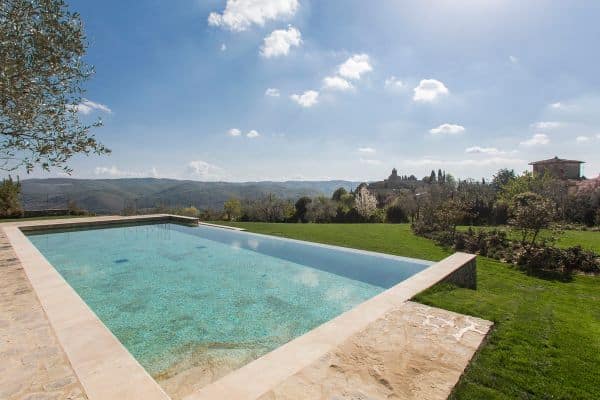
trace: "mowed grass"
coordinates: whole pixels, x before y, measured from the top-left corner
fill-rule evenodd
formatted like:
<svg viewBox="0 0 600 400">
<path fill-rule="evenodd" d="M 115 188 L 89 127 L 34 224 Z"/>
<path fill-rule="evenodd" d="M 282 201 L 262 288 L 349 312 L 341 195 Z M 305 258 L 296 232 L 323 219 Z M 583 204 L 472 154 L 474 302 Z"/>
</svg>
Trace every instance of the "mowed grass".
<svg viewBox="0 0 600 400">
<path fill-rule="evenodd" d="M 433 306 L 490 320 L 496 324 L 486 344 L 475 357 L 453 393 L 453 399 L 600 399 L 600 277 L 576 276 L 572 282 L 551 281 L 527 275 L 514 267 L 486 258 L 478 257 L 478 290 L 469 290 L 447 285 L 438 285 L 417 296 L 415 300 Z M 428 240 L 413 235 L 408 225 L 374 224 L 293 224 L 235 223 L 234 225 L 255 232 L 432 260 L 442 259 L 450 253 Z M 581 232 L 591 246 L 596 248 L 600 247 L 596 232 Z M 578 245 L 579 232 L 564 239 Z"/>
</svg>

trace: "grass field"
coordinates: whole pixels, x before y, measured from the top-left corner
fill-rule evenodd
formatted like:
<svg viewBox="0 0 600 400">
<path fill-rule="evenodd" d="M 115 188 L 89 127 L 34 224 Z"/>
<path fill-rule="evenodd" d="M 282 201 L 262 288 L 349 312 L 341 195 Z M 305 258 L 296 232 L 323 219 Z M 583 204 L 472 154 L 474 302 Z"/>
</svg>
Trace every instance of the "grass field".
<svg viewBox="0 0 600 400">
<path fill-rule="evenodd" d="M 491 320 L 496 324 L 487 343 L 475 357 L 453 394 L 454 399 L 600 399 L 600 277 L 578 276 L 571 282 L 550 281 L 527 275 L 510 266 L 487 258 L 478 257 L 478 287 L 476 291 L 458 288 L 450 285 L 439 285 L 417 296 L 417 301 L 430 305 Z M 374 224 L 292 224 L 236 223 L 234 225 L 256 232 L 432 260 L 442 259 L 450 253 L 428 240 L 413 235 L 408 225 Z M 600 249 L 600 232 L 572 232 L 563 237 L 563 245 L 581 244 L 589 248 Z"/>
</svg>

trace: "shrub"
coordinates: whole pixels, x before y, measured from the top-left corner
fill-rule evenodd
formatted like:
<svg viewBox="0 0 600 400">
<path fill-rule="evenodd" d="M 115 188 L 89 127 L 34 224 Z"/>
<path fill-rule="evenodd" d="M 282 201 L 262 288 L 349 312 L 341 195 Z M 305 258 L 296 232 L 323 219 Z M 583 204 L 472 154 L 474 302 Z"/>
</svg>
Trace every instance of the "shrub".
<svg viewBox="0 0 600 400">
<path fill-rule="evenodd" d="M 404 223 L 408 222 L 408 217 L 406 213 L 402 207 L 396 204 L 395 204 L 388 207 L 385 212 L 386 214 L 386 222 L 393 223 Z"/>
<path fill-rule="evenodd" d="M 521 241 L 524 243 L 535 244 L 541 229 L 549 227 L 555 215 L 554 211 L 555 207 L 550 201 L 535 193 L 530 192 L 526 192 L 515 196 L 510 208 L 511 218 L 508 223 L 521 233 Z"/>
<path fill-rule="evenodd" d="M 177 214 L 179 215 L 191 217 L 198 217 L 200 213 L 199 214 L 199 210 L 196 207 L 192 206 L 189 207 L 181 208 L 177 210 Z"/>
<path fill-rule="evenodd" d="M 14 182 L 10 176 L 6 179 L 3 179 L 0 185 L 0 216 L 6 217 L 23 216 L 23 209 L 20 202 L 21 186 L 20 181 Z"/>
</svg>

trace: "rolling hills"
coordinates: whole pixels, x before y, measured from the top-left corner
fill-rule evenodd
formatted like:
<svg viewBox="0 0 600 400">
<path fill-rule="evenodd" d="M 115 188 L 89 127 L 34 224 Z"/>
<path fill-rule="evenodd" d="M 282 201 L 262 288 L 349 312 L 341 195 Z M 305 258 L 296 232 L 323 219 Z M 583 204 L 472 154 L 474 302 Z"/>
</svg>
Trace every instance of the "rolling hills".
<svg viewBox="0 0 600 400">
<path fill-rule="evenodd" d="M 191 205 L 201 209 L 221 209 L 224 202 L 231 197 L 242 199 L 256 199 L 270 193 L 282 198 L 296 199 L 302 196 L 331 195 L 335 189 L 342 187 L 349 189 L 356 187 L 359 183 L 341 180 L 323 181 L 296 181 L 274 182 L 270 181 L 237 183 L 231 182 L 205 182 L 185 180 L 145 178 L 109 179 L 85 179 L 54 178 L 50 179 L 28 179 L 22 181 L 22 199 L 25 210 L 33 210 L 66 208 L 69 201 L 74 201 L 78 207 L 100 214 L 120 213 L 125 207 L 150 208 L 161 205 L 170 207 L 187 206 Z"/>
</svg>

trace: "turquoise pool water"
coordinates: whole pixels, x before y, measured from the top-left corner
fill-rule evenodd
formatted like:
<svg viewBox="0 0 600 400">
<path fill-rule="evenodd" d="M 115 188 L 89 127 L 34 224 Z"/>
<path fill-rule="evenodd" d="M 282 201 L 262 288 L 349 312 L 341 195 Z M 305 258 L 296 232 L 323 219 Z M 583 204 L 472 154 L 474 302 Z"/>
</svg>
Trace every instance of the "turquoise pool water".
<svg viewBox="0 0 600 400">
<path fill-rule="evenodd" d="M 152 375 L 158 378 L 170 378 L 184 369 L 201 365 L 220 370 L 234 369 L 252 360 L 331 319 L 427 267 L 428 262 L 367 254 L 212 227 L 190 227 L 171 224 L 154 224 L 71 231 L 50 231 L 28 234 L 31 241 L 123 344 Z"/>
</svg>

